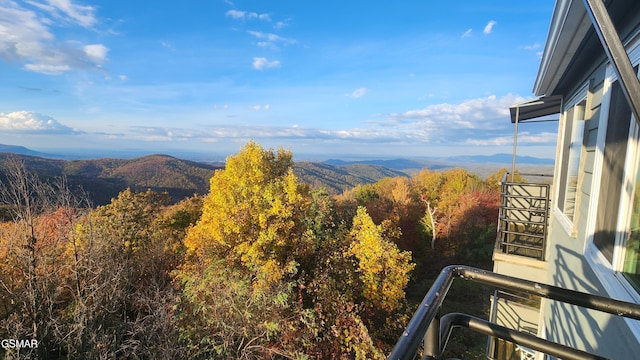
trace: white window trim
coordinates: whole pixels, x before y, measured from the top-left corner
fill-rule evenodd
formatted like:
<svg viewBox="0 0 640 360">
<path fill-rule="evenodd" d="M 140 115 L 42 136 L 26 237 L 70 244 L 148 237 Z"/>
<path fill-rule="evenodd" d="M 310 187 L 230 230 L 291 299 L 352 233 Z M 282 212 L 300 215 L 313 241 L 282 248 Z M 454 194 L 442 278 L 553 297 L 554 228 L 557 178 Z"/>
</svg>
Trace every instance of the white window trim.
<svg viewBox="0 0 640 360">
<path fill-rule="evenodd" d="M 595 216 L 597 212 L 600 190 L 607 123 L 611 99 L 611 85 L 618 79 L 610 64 L 606 70 L 603 92 L 603 101 L 601 107 L 598 132 L 592 185 L 590 191 L 589 211 L 585 230 L 588 235 L 585 244 L 584 254 L 586 260 L 609 297 L 640 304 L 640 295 L 619 272 L 615 270 L 620 263 L 620 253 L 619 248 L 622 244 L 622 239 L 616 238 L 612 265 L 603 255 L 593 242 L 595 230 Z M 630 197 L 620 194 L 621 198 L 617 227 L 624 230 L 629 216 L 620 216 L 620 214 L 628 214 Z M 635 67 L 640 61 L 640 41 L 636 41 L 630 48 L 629 56 Z M 623 318 L 627 325 L 636 338 L 640 338 L 640 322 L 632 319 Z M 626 162 L 639 151 L 636 141 L 629 141 L 627 149 Z M 637 128 L 635 120 L 632 115 L 630 134 Z M 631 170 L 625 167 L 625 182 L 631 175 Z M 624 191 L 628 192 L 627 186 L 623 186 Z"/>
<path fill-rule="evenodd" d="M 567 119 L 566 115 L 568 111 L 582 101 L 587 100 L 589 86 L 589 82 L 585 82 L 569 99 L 563 106 L 563 110 L 561 114 L 560 131 L 561 134 L 558 141 L 558 147 L 557 156 L 561 159 L 563 158 L 565 149 L 564 139 L 568 121 L 574 121 L 574 119 Z M 555 186 L 553 206 L 553 212 L 555 217 L 568 235 L 575 238 L 576 234 L 574 223 L 559 207 L 559 201 L 560 191 L 566 191 L 566 184 L 559 184 L 559 186 Z M 558 164 L 557 169 L 557 173 L 553 176 L 559 180 L 561 173 L 568 171 L 562 164 Z M 577 212 L 578 203 L 576 202 L 576 210 Z M 576 201 L 579 200 L 576 195 Z M 580 191 L 579 186 L 577 191 Z M 579 172 L 582 168 L 581 165 Z"/>
</svg>

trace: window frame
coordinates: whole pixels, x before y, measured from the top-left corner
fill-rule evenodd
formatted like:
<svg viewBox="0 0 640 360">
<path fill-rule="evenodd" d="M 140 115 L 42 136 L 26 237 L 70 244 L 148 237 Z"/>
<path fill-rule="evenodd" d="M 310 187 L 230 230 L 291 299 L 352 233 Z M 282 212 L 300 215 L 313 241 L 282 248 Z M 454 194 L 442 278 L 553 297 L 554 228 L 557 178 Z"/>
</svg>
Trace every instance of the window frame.
<svg viewBox="0 0 640 360">
<path fill-rule="evenodd" d="M 640 191 L 640 189 L 634 189 L 636 171 L 640 171 L 640 127 L 632 113 L 629 128 L 623 179 L 624 184 L 619 195 L 618 216 L 616 223 L 616 232 L 613 255 L 611 263 L 594 242 L 594 236 L 596 229 L 596 216 L 598 209 L 603 168 L 604 152 L 607 124 L 610 112 L 612 89 L 613 85 L 618 79 L 611 65 L 607 65 L 603 88 L 603 96 L 599 121 L 594 169 L 586 228 L 587 238 L 585 242 L 584 255 L 585 259 L 609 297 L 631 302 L 640 303 L 640 290 L 636 290 L 624 276 L 621 271 L 624 259 L 624 241 L 622 234 L 628 234 L 630 224 L 634 190 Z M 634 67 L 640 65 L 640 35 L 628 48 L 628 55 Z M 623 319 L 636 338 L 640 338 L 640 322 L 626 318 Z"/>
<path fill-rule="evenodd" d="M 572 134 L 568 131 L 573 129 L 574 123 L 577 120 L 585 121 L 587 116 L 587 110 L 589 82 L 585 82 L 578 89 L 569 99 L 563 107 L 563 111 L 561 115 L 561 133 L 559 137 L 559 145 L 560 147 L 558 155 L 560 159 L 569 159 L 571 150 L 570 146 L 573 141 Z M 579 155 L 578 176 L 574 208 L 574 212 L 570 218 L 565 211 L 565 206 L 568 176 L 568 164 L 562 162 L 558 169 L 558 173 L 555 177 L 561 180 L 554 193 L 554 212 L 557 219 L 567 233 L 572 237 L 576 237 L 577 231 L 575 223 L 576 210 L 580 204 L 580 198 L 579 194 L 581 182 L 581 178 L 580 174 L 583 169 L 583 158 L 582 153 L 584 144 L 584 126 L 580 141 L 582 144 Z M 584 115 L 582 119 L 576 119 L 575 108 L 583 102 L 585 103 Z"/>
<path fill-rule="evenodd" d="M 620 195 L 620 200 L 618 221 L 617 225 L 618 231 L 615 240 L 615 249 L 611 266 L 616 276 L 622 280 L 621 283 L 629 293 L 637 295 L 638 302 L 640 300 L 640 288 L 633 287 L 629 280 L 625 278 L 623 274 L 625 257 L 627 249 L 626 244 L 630 234 L 631 219 L 633 208 L 633 198 L 636 191 L 640 191 L 640 187 L 636 186 L 637 171 L 640 171 L 640 147 L 638 146 L 640 131 L 640 127 L 632 114 L 629 139 L 625 160 L 625 164 L 630 164 L 630 166 L 625 166 L 624 180 L 625 184 Z"/>
</svg>

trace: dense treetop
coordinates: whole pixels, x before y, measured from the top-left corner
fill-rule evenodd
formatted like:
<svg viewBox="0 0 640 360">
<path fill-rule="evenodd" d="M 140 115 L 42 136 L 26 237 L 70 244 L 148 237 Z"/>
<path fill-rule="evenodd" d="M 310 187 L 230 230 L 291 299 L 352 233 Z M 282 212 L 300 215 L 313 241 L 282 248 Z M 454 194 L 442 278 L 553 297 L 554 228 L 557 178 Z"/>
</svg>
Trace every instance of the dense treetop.
<svg viewBox="0 0 640 360">
<path fill-rule="evenodd" d="M 176 201 L 163 191 L 125 189 L 104 205 L 93 207 L 61 177 L 36 177 L 23 161 L 8 161 L 0 190 L 5 222 L 0 223 L 0 254 L 5 260 L 0 266 L 0 338 L 35 338 L 40 342 L 38 349 L 0 350 L 5 358 L 210 358 L 235 359 L 287 358 L 383 359 L 396 341 L 432 279 L 445 264 L 458 263 L 490 267 L 499 197 L 494 175 L 486 181 L 461 169 L 439 171 L 423 170 L 412 176 L 389 177 L 333 195 L 327 187 L 314 187 L 302 182 L 294 172 L 291 151 L 266 149 L 251 141 L 210 175 L 208 191 Z M 119 170 L 136 176 L 135 161 Z M 475 302 L 481 307 L 486 296 L 480 292 Z M 463 339 L 459 342 L 473 346 L 474 339 Z M 170 161 L 151 157 L 147 161 Z"/>
</svg>

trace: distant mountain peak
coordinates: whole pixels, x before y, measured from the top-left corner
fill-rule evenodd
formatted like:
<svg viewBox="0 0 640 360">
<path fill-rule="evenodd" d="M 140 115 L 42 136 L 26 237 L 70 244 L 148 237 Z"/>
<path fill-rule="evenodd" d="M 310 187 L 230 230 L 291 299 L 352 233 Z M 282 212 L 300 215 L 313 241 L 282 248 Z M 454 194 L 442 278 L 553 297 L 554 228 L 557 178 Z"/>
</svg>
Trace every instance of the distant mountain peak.
<svg viewBox="0 0 640 360">
<path fill-rule="evenodd" d="M 23 146 L 13 145 L 0 144 L 0 152 L 3 153 L 11 153 L 23 155 L 36 156 L 47 156 L 47 154 L 29 149 Z"/>
</svg>

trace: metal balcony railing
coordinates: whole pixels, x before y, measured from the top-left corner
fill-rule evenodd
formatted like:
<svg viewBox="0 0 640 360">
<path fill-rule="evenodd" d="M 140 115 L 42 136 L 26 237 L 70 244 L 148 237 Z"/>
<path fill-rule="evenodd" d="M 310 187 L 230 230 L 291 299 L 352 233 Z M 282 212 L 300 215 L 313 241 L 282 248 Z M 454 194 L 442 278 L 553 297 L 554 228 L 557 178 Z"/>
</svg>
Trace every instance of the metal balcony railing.
<svg viewBox="0 0 640 360">
<path fill-rule="evenodd" d="M 415 359 L 422 344 L 424 348 L 423 360 L 438 359 L 443 354 L 452 330 L 457 327 L 465 327 L 483 334 L 512 342 L 527 348 L 564 359 L 605 359 L 603 357 L 537 337 L 533 335 L 504 327 L 494 323 L 465 314 L 453 313 L 440 316 L 441 307 L 454 279 L 461 278 L 478 282 L 505 290 L 522 292 L 619 316 L 640 320 L 640 304 L 630 303 L 595 295 L 575 291 L 516 278 L 466 266 L 455 265 L 444 268 L 426 295 L 389 356 L 388 360 L 406 360 Z"/>
<path fill-rule="evenodd" d="M 550 190 L 550 184 L 536 183 L 522 183 L 506 181 L 509 173 L 505 173 L 501 183 L 501 199 L 498 222 L 497 233 L 496 249 L 506 254 L 523 256 L 544 261 L 550 204 L 549 196 Z M 545 176 L 532 174 L 522 174 L 526 175 Z"/>
</svg>

